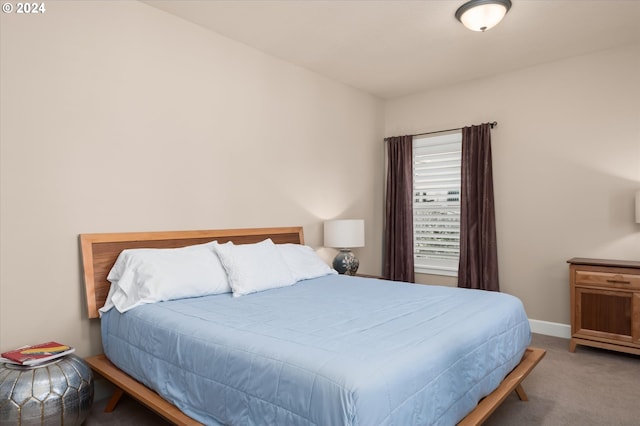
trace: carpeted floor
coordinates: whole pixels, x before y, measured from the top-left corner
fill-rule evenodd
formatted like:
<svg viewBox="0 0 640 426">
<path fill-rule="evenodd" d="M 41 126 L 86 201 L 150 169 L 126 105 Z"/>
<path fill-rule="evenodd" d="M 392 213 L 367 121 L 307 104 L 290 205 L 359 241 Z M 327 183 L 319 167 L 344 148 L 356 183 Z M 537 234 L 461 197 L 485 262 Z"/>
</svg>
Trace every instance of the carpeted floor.
<svg viewBox="0 0 640 426">
<path fill-rule="evenodd" d="M 564 425 L 589 426 L 640 426 L 640 356 L 631 355 L 579 346 L 575 353 L 568 352 L 568 340 L 564 339 L 534 334 L 532 346 L 546 348 L 547 354 L 523 383 L 524 388 L 529 398 L 528 402 L 521 402 L 515 394 L 510 395 L 484 425 L 491 426 L 524 426 L 535 425 L 558 426 Z M 85 426 L 116 425 L 146 426 L 167 425 L 163 420 L 129 398 L 124 397 L 113 413 L 103 413 L 106 400 L 95 402 Z"/>
<path fill-rule="evenodd" d="M 568 352 L 569 340 L 534 334 L 532 346 L 541 347 L 547 350 L 546 355 L 522 384 L 529 398 L 528 402 L 519 401 L 515 395 L 510 395 L 484 425 L 490 426 L 535 425 L 558 426 L 562 425 L 597 426 L 640 426 L 640 357 L 616 352 L 578 346 L 575 353 Z"/>
</svg>

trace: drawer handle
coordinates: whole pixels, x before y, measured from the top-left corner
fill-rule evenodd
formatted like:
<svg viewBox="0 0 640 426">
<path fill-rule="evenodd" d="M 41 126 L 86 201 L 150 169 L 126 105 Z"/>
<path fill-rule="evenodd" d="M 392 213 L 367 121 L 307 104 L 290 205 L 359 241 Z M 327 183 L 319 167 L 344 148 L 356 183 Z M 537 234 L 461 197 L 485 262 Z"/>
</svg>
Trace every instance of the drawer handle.
<svg viewBox="0 0 640 426">
<path fill-rule="evenodd" d="M 609 283 L 618 284 L 631 284 L 631 282 L 630 281 L 622 280 L 610 279 L 605 280 Z"/>
</svg>

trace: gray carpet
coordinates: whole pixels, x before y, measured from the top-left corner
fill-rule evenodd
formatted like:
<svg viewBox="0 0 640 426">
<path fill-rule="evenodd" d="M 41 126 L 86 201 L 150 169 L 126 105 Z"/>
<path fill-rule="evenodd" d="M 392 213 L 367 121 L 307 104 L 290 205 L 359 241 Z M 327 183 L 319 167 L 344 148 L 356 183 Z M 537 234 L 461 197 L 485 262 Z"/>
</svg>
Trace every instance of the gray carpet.
<svg viewBox="0 0 640 426">
<path fill-rule="evenodd" d="M 529 398 L 528 402 L 519 401 L 515 394 L 510 395 L 484 425 L 491 426 L 521 426 L 536 425 L 559 426 L 563 425 L 598 426 L 640 426 L 640 356 L 630 355 L 579 346 L 575 353 L 568 352 L 568 340 L 564 339 L 534 334 L 532 345 L 546 349 L 548 353 L 523 383 L 524 388 Z M 125 425 L 140 426 L 169 424 L 129 398 L 123 397 L 113 413 L 102 413 L 107 400 L 96 401 L 85 426 L 114 425 Z"/>
</svg>

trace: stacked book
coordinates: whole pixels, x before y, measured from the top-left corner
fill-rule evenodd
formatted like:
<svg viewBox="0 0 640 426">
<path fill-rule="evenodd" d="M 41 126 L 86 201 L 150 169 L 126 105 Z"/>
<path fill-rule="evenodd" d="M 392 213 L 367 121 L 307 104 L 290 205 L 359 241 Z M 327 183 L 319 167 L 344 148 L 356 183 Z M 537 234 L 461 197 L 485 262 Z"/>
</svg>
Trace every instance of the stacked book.
<svg viewBox="0 0 640 426">
<path fill-rule="evenodd" d="M 47 362 L 67 355 L 74 352 L 75 348 L 56 342 L 52 341 L 36 345 L 26 346 L 7 352 L 1 353 L 0 363 L 6 363 L 25 366 L 32 366 Z"/>
</svg>

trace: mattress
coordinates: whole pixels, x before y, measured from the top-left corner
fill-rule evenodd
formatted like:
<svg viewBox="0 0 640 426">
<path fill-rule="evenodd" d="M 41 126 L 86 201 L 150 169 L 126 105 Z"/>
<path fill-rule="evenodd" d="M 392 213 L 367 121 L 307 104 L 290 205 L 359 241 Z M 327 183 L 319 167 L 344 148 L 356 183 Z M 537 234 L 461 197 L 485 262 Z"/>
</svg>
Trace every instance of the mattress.
<svg viewBox="0 0 640 426">
<path fill-rule="evenodd" d="M 454 425 L 476 406 L 479 400 L 494 390 L 505 376 L 517 365 L 530 341 L 529 323 L 520 300 L 507 294 L 447 287 L 419 285 L 340 275 L 330 275 L 300 282 L 295 285 L 234 298 L 229 294 L 183 299 L 140 306 L 122 314 L 113 309 L 102 316 L 102 338 L 106 356 L 122 370 L 157 392 L 189 416 L 205 424 L 288 425 Z"/>
</svg>

